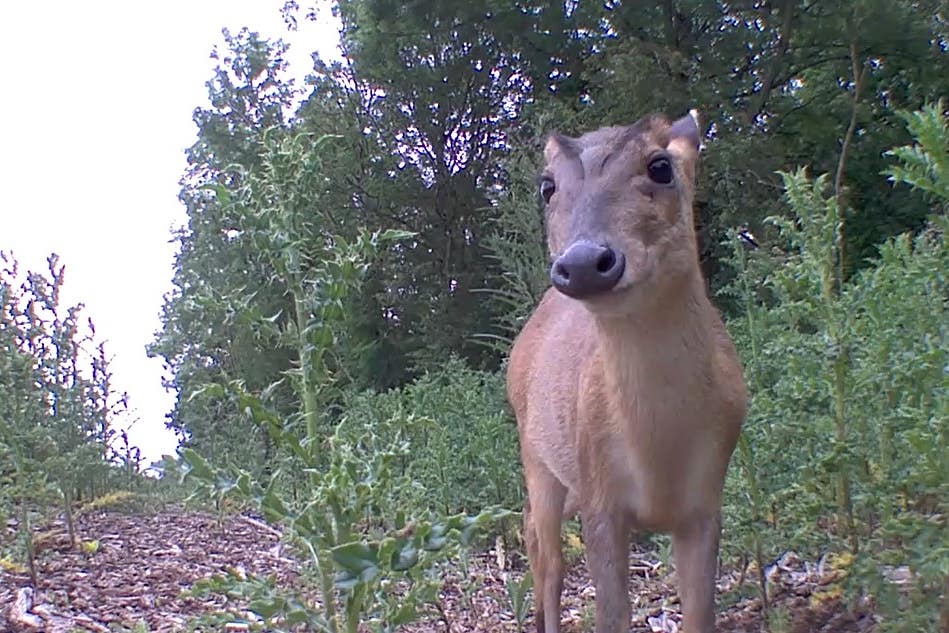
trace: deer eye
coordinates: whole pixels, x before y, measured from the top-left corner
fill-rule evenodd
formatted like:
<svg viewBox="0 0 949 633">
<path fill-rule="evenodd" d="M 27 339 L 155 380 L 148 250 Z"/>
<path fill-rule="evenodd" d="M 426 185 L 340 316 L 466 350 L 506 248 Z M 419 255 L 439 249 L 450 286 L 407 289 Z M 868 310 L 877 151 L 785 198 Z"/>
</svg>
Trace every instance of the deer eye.
<svg viewBox="0 0 949 633">
<path fill-rule="evenodd" d="M 549 204 L 550 199 L 556 190 L 556 186 L 553 180 L 547 176 L 541 179 L 539 186 L 539 192 L 544 201 L 545 204 Z"/>
<path fill-rule="evenodd" d="M 668 184 L 672 182 L 673 176 L 673 171 L 669 159 L 661 157 L 655 159 L 649 163 L 647 170 L 649 178 L 654 182 L 658 184 Z"/>
</svg>

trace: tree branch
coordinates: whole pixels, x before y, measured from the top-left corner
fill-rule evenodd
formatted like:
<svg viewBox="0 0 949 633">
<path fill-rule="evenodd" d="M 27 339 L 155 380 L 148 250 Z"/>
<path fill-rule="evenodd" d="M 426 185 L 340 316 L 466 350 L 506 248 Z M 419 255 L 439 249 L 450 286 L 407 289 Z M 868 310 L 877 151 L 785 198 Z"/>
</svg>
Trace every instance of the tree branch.
<svg viewBox="0 0 949 633">
<path fill-rule="evenodd" d="M 764 110 L 771 92 L 776 84 L 775 80 L 788 50 L 792 27 L 793 11 L 794 0 L 784 0 L 781 11 L 783 20 L 779 33 L 779 40 L 774 59 L 763 84 L 756 106 L 749 110 L 747 120 L 748 125 L 753 124 L 758 115 Z"/>
<path fill-rule="evenodd" d="M 837 283 L 842 286 L 844 278 L 844 215 L 843 178 L 849 151 L 857 124 L 857 111 L 867 66 L 861 63 L 858 55 L 855 38 L 850 43 L 851 67 L 854 84 L 854 88 L 850 121 L 843 140 L 834 181 L 834 193 L 838 216 L 839 225 L 837 274 L 838 278 Z"/>
<path fill-rule="evenodd" d="M 842 181 L 849 150 L 857 124 L 857 109 L 866 71 L 866 65 L 861 64 L 857 53 L 856 42 L 852 41 L 850 47 L 851 70 L 854 83 L 851 116 L 843 141 L 834 181 L 834 191 L 838 206 L 842 210 Z"/>
</svg>

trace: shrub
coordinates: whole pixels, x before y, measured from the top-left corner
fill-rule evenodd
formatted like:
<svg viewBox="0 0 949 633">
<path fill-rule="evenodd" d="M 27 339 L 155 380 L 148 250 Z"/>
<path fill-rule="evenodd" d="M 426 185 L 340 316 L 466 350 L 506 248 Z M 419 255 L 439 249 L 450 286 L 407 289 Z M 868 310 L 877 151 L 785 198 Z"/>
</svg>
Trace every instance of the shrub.
<svg viewBox="0 0 949 633">
<path fill-rule="evenodd" d="M 458 358 L 451 358 L 441 371 L 428 373 L 409 385 L 383 393 L 366 392 L 350 395 L 344 406 L 346 422 L 343 427 L 362 428 L 376 418 L 409 414 L 425 420 L 409 432 L 410 452 L 399 464 L 403 474 L 412 482 L 412 490 L 419 491 L 413 501 L 446 513 L 469 511 L 488 506 L 518 507 L 521 502 L 523 489 L 516 426 L 507 406 L 504 374 L 471 370 Z"/>
<path fill-rule="evenodd" d="M 746 313 L 728 324 L 742 353 L 752 400 L 740 447 L 726 487 L 726 550 L 756 557 L 760 568 L 781 551 L 795 547 L 816 556 L 823 551 L 849 550 L 854 562 L 848 581 L 851 592 L 872 594 L 884 615 L 883 630 L 898 631 L 936 630 L 940 608 L 945 608 L 946 579 L 949 574 L 949 487 L 949 427 L 949 305 L 949 223 L 945 216 L 934 216 L 929 228 L 918 236 L 902 235 L 883 244 L 875 261 L 850 279 L 843 279 L 839 267 L 843 227 L 836 197 L 825 194 L 826 177 L 812 179 L 803 171 L 783 175 L 792 218 L 772 218 L 784 243 L 769 252 L 749 253 L 737 245 L 733 261 L 741 275 L 727 291 L 740 298 Z M 937 196 L 945 187 L 946 172 L 931 168 L 940 161 L 926 152 L 949 148 L 945 120 L 930 114 L 913 119 L 926 130 L 913 129 L 926 145 L 895 153 L 904 163 L 891 172 L 898 182 L 927 183 L 926 191 Z M 890 581 L 897 574 L 911 579 L 903 586 Z"/>
</svg>

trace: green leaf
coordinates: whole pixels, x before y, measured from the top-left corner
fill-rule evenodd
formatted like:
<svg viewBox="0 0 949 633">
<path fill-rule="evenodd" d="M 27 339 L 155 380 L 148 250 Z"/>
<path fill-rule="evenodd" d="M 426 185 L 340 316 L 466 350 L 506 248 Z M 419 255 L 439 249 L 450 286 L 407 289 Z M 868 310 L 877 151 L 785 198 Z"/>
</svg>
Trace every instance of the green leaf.
<svg viewBox="0 0 949 633">
<path fill-rule="evenodd" d="M 333 561 L 344 570 L 354 575 L 361 575 L 365 570 L 378 567 L 378 547 L 357 541 L 344 544 L 335 547 L 331 550 Z"/>
<path fill-rule="evenodd" d="M 192 476 L 198 479 L 209 483 L 214 480 L 214 473 L 205 459 L 191 448 L 185 448 L 181 450 L 182 458 L 187 466 L 187 474 Z"/>
</svg>

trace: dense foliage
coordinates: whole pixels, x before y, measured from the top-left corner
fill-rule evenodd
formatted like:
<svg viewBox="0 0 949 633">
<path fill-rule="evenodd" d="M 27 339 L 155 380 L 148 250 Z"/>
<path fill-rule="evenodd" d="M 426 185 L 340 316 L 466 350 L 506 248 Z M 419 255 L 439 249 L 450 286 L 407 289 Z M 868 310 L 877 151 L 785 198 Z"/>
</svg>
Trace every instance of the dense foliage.
<svg viewBox="0 0 949 633">
<path fill-rule="evenodd" d="M 319 183 L 305 178 L 295 184 L 298 210 L 308 209 L 309 235 L 299 247 L 306 254 L 325 231 L 351 239 L 363 228 L 411 231 L 414 238 L 382 251 L 352 303 L 353 341 L 365 348 L 350 372 L 354 386 L 382 390 L 407 383 L 454 353 L 475 369 L 497 370 L 505 349 L 490 342 L 510 337 L 517 324 L 508 322 L 512 297 L 500 294 L 499 278 L 516 276 L 525 291 L 536 293 L 538 283 L 512 270 L 496 237 L 520 231 L 521 248 L 534 252 L 543 242 L 531 182 L 543 133 L 555 128 L 570 133 L 601 124 L 628 122 L 654 109 L 678 114 L 696 105 L 708 120 L 708 143 L 697 207 L 703 266 L 716 290 L 734 275 L 724 243 L 728 229 L 742 224 L 766 241 L 774 236 L 764 218 L 789 212 L 776 172 L 807 164 L 814 173 L 830 173 L 849 227 L 842 253 L 845 276 L 865 265 L 883 238 L 922 227 L 929 208 L 923 198 L 877 177 L 888 164 L 882 152 L 909 140 L 897 113 L 945 94 L 946 29 L 940 2 L 760 2 L 741 5 L 701 2 L 567 4 L 563 7 L 440 1 L 405 3 L 364 0 L 339 3 L 344 62 L 317 60 L 305 89 L 284 79 L 283 45 L 247 31 L 228 35 L 209 89 L 210 105 L 194 112 L 199 131 L 181 187 L 190 220 L 176 235 L 180 248 L 174 292 L 167 300 L 163 327 L 151 351 L 167 360 L 169 385 L 183 396 L 169 422 L 183 438 L 205 446 L 207 453 L 245 451 L 252 460 L 268 454 L 265 440 L 251 427 L 234 426 L 213 402 L 190 403 L 186 394 L 230 371 L 262 389 L 293 366 L 290 354 L 262 339 L 238 314 L 247 300 L 279 326 L 295 318 L 291 301 L 257 242 L 269 228 L 218 198 L 214 186 L 239 188 L 262 167 L 264 135 L 315 139 L 334 136 L 320 159 Z M 307 19 L 291 2 L 285 10 L 293 19 Z"/>
<path fill-rule="evenodd" d="M 871 594 L 889 630 L 935 630 L 949 575 L 947 411 L 947 132 L 942 101 L 949 87 L 947 9 L 943 1 L 715 2 L 515 4 L 490 2 L 345 0 L 338 3 L 344 61 L 318 59 L 304 90 L 284 79 L 283 45 L 248 31 L 228 35 L 209 87 L 210 105 L 194 112 L 198 131 L 180 193 L 189 221 L 179 232 L 175 279 L 151 353 L 164 358 L 178 401 L 167 421 L 184 442 L 190 476 L 271 511 L 311 547 L 325 590 L 329 562 L 379 571 L 380 542 L 405 526 L 398 507 L 435 526 L 447 515 L 520 502 L 516 436 L 503 398 L 503 363 L 508 344 L 546 285 L 544 237 L 533 182 L 544 134 L 631 121 L 654 109 L 674 115 L 696 105 L 708 121 L 696 209 L 702 265 L 742 353 L 752 396 L 750 415 L 727 486 L 725 557 L 732 562 L 754 560 L 766 595 L 765 566 L 789 548 L 808 556 L 846 552 L 850 595 Z M 390 628 L 403 617 L 387 610 L 373 571 L 367 585 L 344 585 L 346 600 Z M 309 515 L 334 471 L 346 492 L 345 518 Z M 360 468 L 376 463 L 373 456 L 387 456 L 384 487 Z M 290 23 L 307 15 L 292 1 L 284 9 Z M 760 248 L 749 252 L 737 232 L 754 235 Z M 330 520 L 333 539 L 306 525 Z"/>
<path fill-rule="evenodd" d="M 412 457 L 398 461 L 397 468 L 412 484 L 411 489 L 402 491 L 404 502 L 417 506 L 434 508 L 444 513 L 469 512 L 495 505 L 512 508 L 520 506 L 522 491 L 516 430 L 507 411 L 503 376 L 498 373 L 473 370 L 457 359 L 450 359 L 440 371 L 427 373 L 409 385 L 383 393 L 367 392 L 352 394 L 342 405 L 347 414 L 344 429 L 357 430 L 371 425 L 377 419 L 397 419 L 410 415 L 425 416 L 403 430 L 412 449 Z"/>
<path fill-rule="evenodd" d="M 838 267 L 843 229 L 836 198 L 827 195 L 827 177 L 812 179 L 803 170 L 784 176 L 787 197 L 794 213 L 790 218 L 773 218 L 783 242 L 768 253 L 747 253 L 740 244 L 735 248 L 740 277 L 731 288 L 746 311 L 729 322 L 743 358 L 753 400 L 727 494 L 726 514 L 734 526 L 725 546 L 742 557 L 755 556 L 760 569 L 785 548 L 809 552 L 848 552 L 846 567 L 853 566 L 850 589 L 875 596 L 885 614 L 904 614 L 884 621 L 883 630 L 936 630 L 949 566 L 949 527 L 942 509 L 947 503 L 949 432 L 949 304 L 949 224 L 942 215 L 917 235 L 903 234 L 880 245 L 878 258 L 845 281 Z M 928 114 L 939 152 L 949 147 L 949 130 L 935 107 Z M 908 183 L 928 172 L 920 164 L 893 169 L 894 178 Z M 892 579 L 907 571 L 913 580 L 902 592 Z"/>
</svg>

